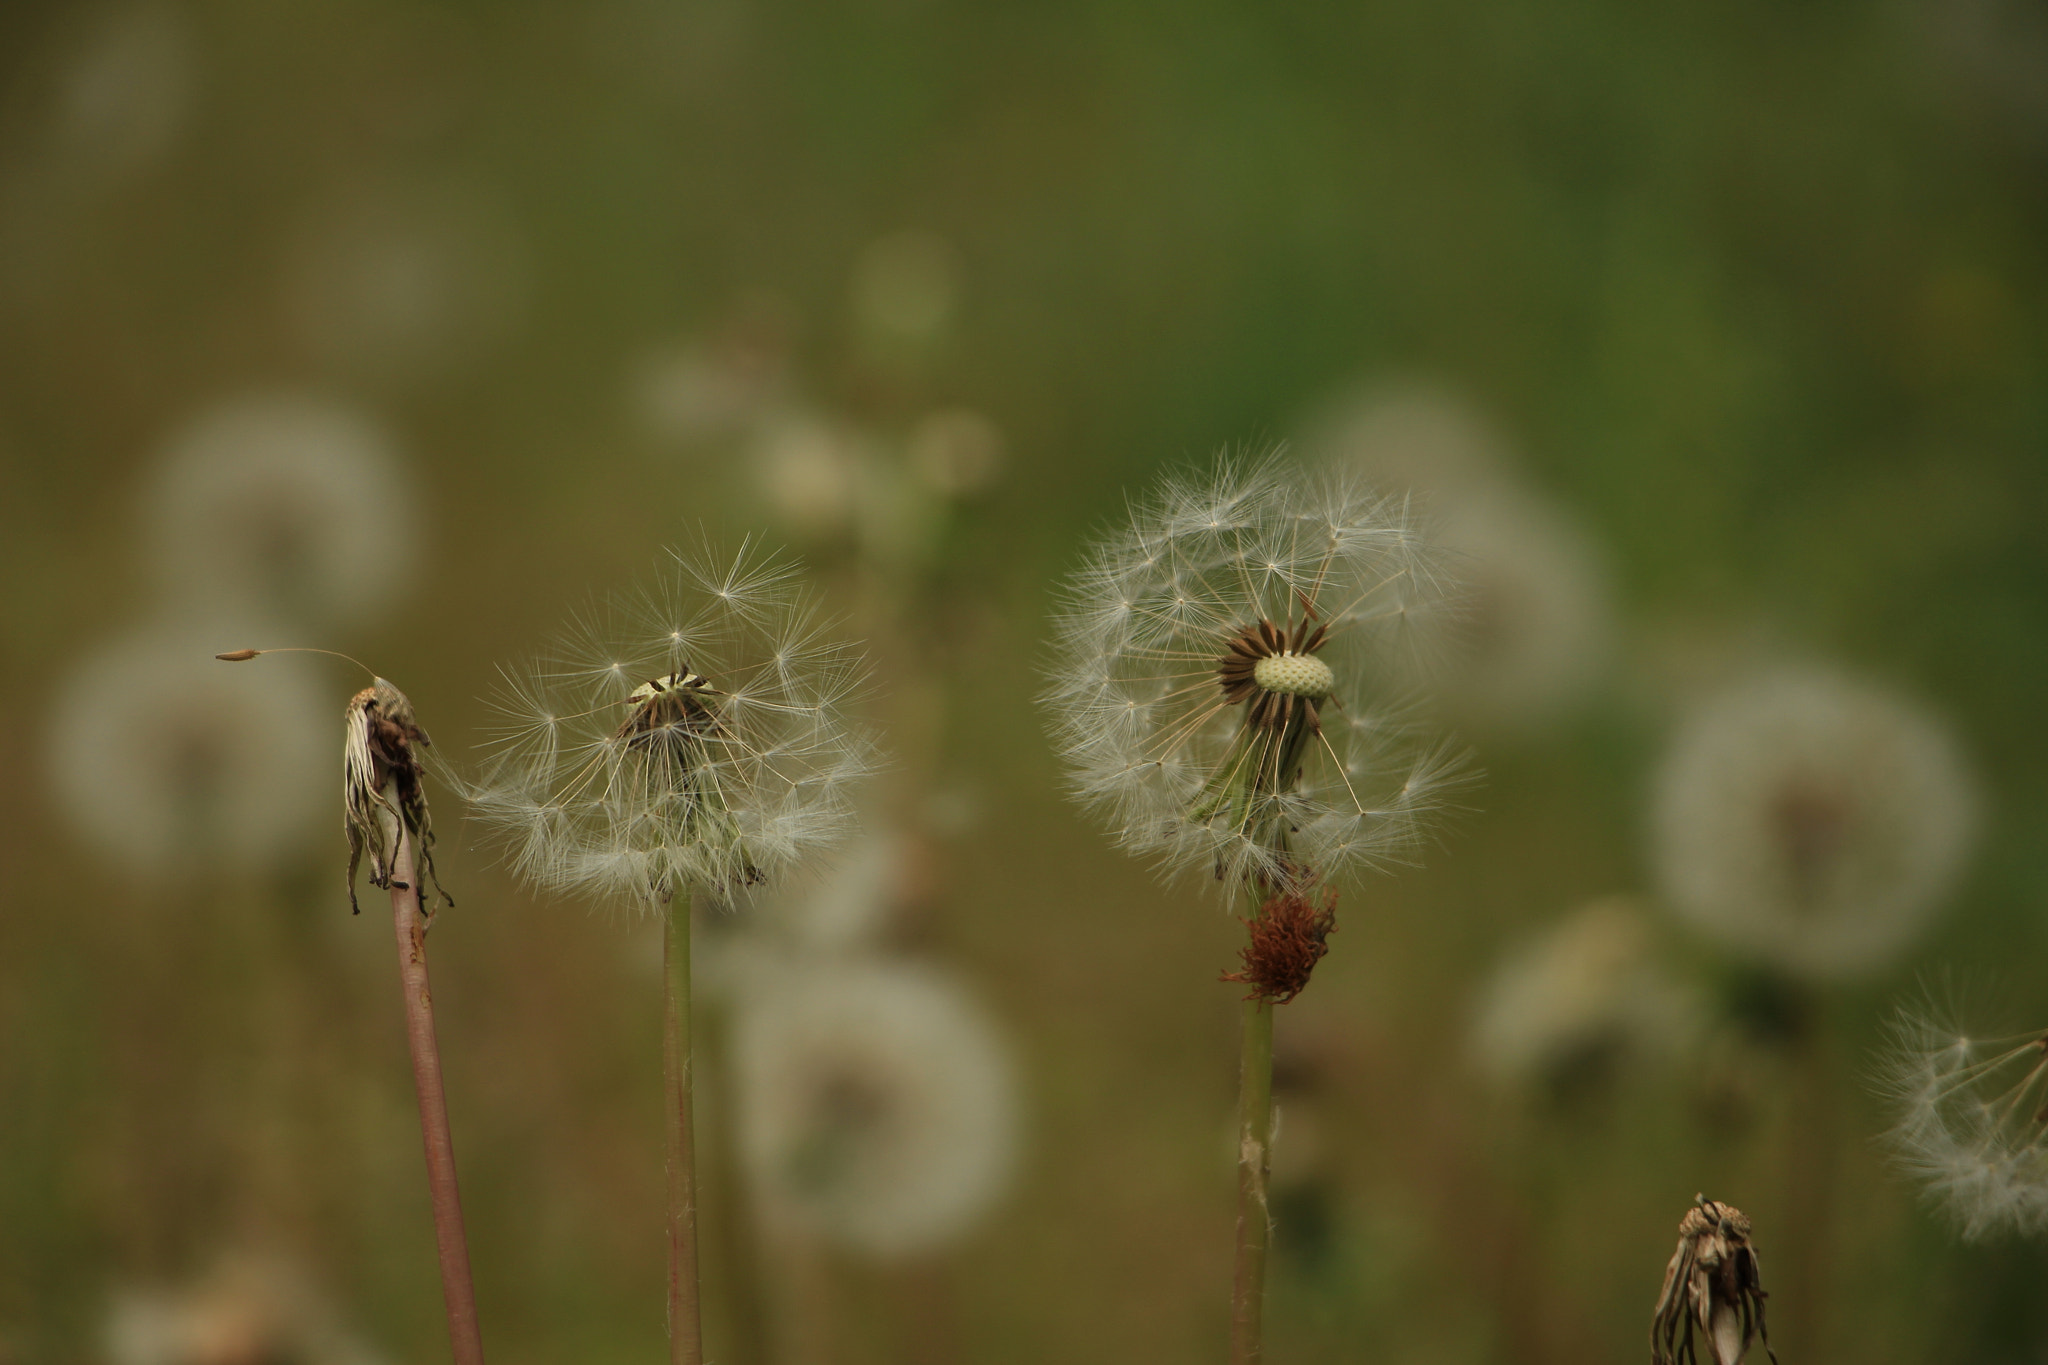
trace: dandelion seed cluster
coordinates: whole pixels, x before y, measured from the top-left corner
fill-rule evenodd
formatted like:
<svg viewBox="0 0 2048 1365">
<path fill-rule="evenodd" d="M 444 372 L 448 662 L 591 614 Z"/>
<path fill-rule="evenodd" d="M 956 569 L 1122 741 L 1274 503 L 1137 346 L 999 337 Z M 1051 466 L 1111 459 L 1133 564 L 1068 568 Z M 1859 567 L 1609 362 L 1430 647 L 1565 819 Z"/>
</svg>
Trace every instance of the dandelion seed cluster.
<svg viewBox="0 0 2048 1365">
<path fill-rule="evenodd" d="M 1888 1141 L 1901 1165 L 1924 1183 L 1929 1198 L 1955 1219 L 1967 1239 L 1977 1240 L 2002 1231 L 2036 1234 L 2048 1229 L 2048 1036 L 2041 1033 L 1990 1039 L 1974 1037 L 1929 1008 L 1911 1008 L 1894 1018 L 1881 1079 L 1898 1112 Z"/>
<path fill-rule="evenodd" d="M 1414 849 L 1425 818 L 1442 806 L 1459 767 L 1445 746 L 1424 746 L 1401 719 L 1368 699 L 1415 616 L 1441 604 L 1445 591 L 1434 559 L 1401 505 L 1369 495 L 1337 475 L 1309 479 L 1272 459 L 1219 462 L 1208 475 L 1171 477 L 1154 497 L 1134 509 L 1129 525 L 1099 542 L 1070 586 L 1044 701 L 1074 789 L 1084 802 L 1108 815 L 1120 845 L 1176 869 L 1211 869 L 1228 884 L 1281 881 L 1400 858 Z"/>
<path fill-rule="evenodd" d="M 696 887 L 724 895 L 760 882 L 805 853 L 836 838 L 849 821 L 848 788 L 872 767 L 872 742 L 846 713 L 865 676 L 856 651 L 828 637 L 792 566 L 748 545 L 728 560 L 706 551 L 678 554 L 654 591 L 621 602 L 568 640 L 553 658 L 512 676 L 499 700 L 503 732 L 482 778 L 467 789 L 481 819 L 508 839 L 515 871 L 548 891 L 581 892 L 648 907 Z"/>
<path fill-rule="evenodd" d="M 1867 971 L 1888 960 L 1919 931 L 1962 865 L 1974 824 L 1973 788 L 1947 733 L 1933 718 L 1868 684 L 1815 668 L 1780 668 L 1711 700 L 1682 727 L 1659 776 L 1654 809 L 1657 865 L 1672 904 L 1688 921 L 1732 946 L 1801 973 L 1839 977 Z"/>
</svg>

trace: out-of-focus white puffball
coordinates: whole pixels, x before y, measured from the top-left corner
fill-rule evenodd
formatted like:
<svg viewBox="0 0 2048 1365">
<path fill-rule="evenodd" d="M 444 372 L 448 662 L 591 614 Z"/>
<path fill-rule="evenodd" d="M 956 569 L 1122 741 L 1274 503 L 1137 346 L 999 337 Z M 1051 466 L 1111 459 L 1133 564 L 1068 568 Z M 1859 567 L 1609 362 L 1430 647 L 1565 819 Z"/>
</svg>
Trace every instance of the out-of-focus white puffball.
<svg viewBox="0 0 2048 1365">
<path fill-rule="evenodd" d="M 173 435 L 146 497 L 154 576 L 169 604 L 184 609 L 278 620 L 316 628 L 371 618 L 389 604 L 412 570 L 418 540 L 412 494 L 387 433 L 367 412 L 342 402 L 295 392 L 257 392 L 230 399 L 201 411 Z"/>
<path fill-rule="evenodd" d="M 214 652 L 246 643 L 248 629 L 169 623 L 134 631 L 108 640 L 57 678 L 50 703 L 47 751 L 55 800 L 80 840 L 134 873 L 167 875 L 223 865 L 247 871 L 272 865 L 300 853 L 320 837 L 337 838 L 341 717 L 308 668 L 257 668 L 217 661 Z"/>
<path fill-rule="evenodd" d="M 908 963 L 842 958 L 790 963 L 762 976 L 735 1002 L 734 1051 L 741 1153 L 763 1213 L 778 1224 L 872 1255 L 891 1258 L 934 1248 L 965 1234 L 1007 1187 L 1017 1144 L 1017 1106 L 1008 1052 L 990 1019 L 959 983 L 933 969 Z"/>
</svg>

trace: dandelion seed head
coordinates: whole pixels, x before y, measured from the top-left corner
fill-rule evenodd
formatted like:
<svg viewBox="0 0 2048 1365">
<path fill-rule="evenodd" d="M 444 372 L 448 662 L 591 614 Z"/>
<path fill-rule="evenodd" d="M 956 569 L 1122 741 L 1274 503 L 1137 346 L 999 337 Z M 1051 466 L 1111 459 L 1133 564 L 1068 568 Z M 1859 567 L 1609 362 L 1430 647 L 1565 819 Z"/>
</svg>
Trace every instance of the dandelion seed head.
<svg viewBox="0 0 2048 1365">
<path fill-rule="evenodd" d="M 465 788 L 481 819 L 503 837 L 516 873 L 546 889 L 650 906 L 697 887 L 723 895 L 757 884 L 840 835 L 849 821 L 849 787 L 873 768 L 873 742 L 847 713 L 864 683 L 865 669 L 853 648 L 830 637 L 790 565 L 745 545 L 730 559 L 702 550 L 676 555 L 656 588 L 620 600 L 607 616 L 585 620 L 550 660 L 509 675 L 496 700 L 501 729 L 483 775 Z"/>
<path fill-rule="evenodd" d="M 1923 1003 L 1902 1007 L 1892 1019 L 1880 1063 L 1879 1086 L 1893 1105 L 1895 1121 L 1886 1138 L 1897 1164 L 1921 1183 L 1927 1199 L 1954 1220 L 1967 1241 L 2004 1233 L 2035 1235 L 2048 1230 L 2048 1079 L 2048 1035 L 2036 1033 L 1986 1040 L 1961 1031 L 1946 1010 Z"/>
<path fill-rule="evenodd" d="M 1713 698 L 1683 724 L 1658 773 L 1653 805 L 1655 860 L 1669 902 L 1685 920 L 1734 948 L 1813 977 L 1841 977 L 1867 972 L 1890 960 L 1920 932 L 1961 869 L 1973 833 L 1976 804 L 1974 787 L 1944 726 L 1923 711 L 1872 685 L 1819 669 L 1783 667 Z"/>
<path fill-rule="evenodd" d="M 759 1200 L 772 1218 L 866 1254 L 892 1258 L 930 1249 L 966 1233 L 1006 1187 L 1016 1147 L 1016 1100 L 1008 1053 L 992 1021 L 958 982 L 929 968 L 905 963 L 858 959 L 808 963 L 792 960 L 760 975 L 735 999 L 734 1052 L 741 1154 Z"/>
<path fill-rule="evenodd" d="M 1271 458 L 1219 461 L 1208 473 L 1174 475 L 1088 552 L 1057 618 L 1058 643 L 1043 700 L 1075 794 L 1108 818 L 1119 844 L 1175 870 L 1214 871 L 1226 884 L 1277 876 L 1303 864 L 1324 877 L 1413 854 L 1429 816 L 1443 807 L 1459 771 L 1452 751 L 1428 746 L 1378 698 L 1403 642 L 1403 611 L 1442 596 L 1443 574 L 1399 504 L 1373 496 L 1341 477 L 1306 478 Z"/>
</svg>

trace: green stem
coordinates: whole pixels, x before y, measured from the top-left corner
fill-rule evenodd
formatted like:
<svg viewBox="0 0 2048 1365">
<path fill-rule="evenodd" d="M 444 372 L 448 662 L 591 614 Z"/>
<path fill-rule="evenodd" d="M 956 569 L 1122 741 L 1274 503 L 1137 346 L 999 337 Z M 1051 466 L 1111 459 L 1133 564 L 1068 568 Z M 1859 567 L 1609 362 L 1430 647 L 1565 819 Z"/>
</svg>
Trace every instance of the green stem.
<svg viewBox="0 0 2048 1365">
<path fill-rule="evenodd" d="M 664 1062 L 666 1089 L 669 1276 L 668 1281 L 668 1325 L 671 1365 L 703 1365 L 697 1237 L 697 1198 L 692 1101 L 690 906 L 687 894 L 665 907 Z"/>
<path fill-rule="evenodd" d="M 1238 1190 L 1232 1324 L 1232 1358 L 1234 1365 L 1257 1365 L 1263 1358 L 1263 1305 L 1267 1257 L 1271 1233 L 1268 1188 L 1272 1126 L 1273 1002 L 1256 996 L 1242 1004 L 1243 1031 L 1240 1082 L 1240 1140 L 1238 1156 Z"/>
</svg>

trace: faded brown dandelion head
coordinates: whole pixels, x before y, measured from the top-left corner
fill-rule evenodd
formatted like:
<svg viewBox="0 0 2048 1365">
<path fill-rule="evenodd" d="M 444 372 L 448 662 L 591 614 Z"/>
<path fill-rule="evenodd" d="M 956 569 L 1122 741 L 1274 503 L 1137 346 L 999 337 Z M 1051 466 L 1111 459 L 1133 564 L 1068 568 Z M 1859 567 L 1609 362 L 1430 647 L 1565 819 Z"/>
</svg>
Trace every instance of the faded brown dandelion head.
<svg viewBox="0 0 2048 1365">
<path fill-rule="evenodd" d="M 1305 990 L 1315 966 L 1328 951 L 1327 936 L 1335 930 L 1336 892 L 1295 881 L 1278 887 L 1262 904 L 1257 917 L 1245 920 L 1250 940 L 1240 951 L 1241 970 L 1221 976 L 1221 981 L 1247 984 L 1252 988 L 1245 998 L 1284 1003 Z"/>
<path fill-rule="evenodd" d="M 358 910 L 354 887 L 356 870 L 365 847 L 372 853 L 372 883 L 391 890 L 399 842 L 410 836 L 420 870 L 440 889 L 432 858 L 433 835 L 424 784 L 423 751 L 432 742 L 419 725 L 409 699 L 391 683 L 380 677 L 352 697 L 345 712 L 344 773 L 345 827 L 350 844 L 349 883 L 352 910 Z M 439 891 L 445 903 L 453 905 L 445 890 Z"/>
<path fill-rule="evenodd" d="M 1752 1341 L 1760 1335 L 1774 1365 L 1777 1361 L 1768 1339 L 1758 1259 L 1751 1241 L 1751 1221 L 1736 1207 L 1698 1195 L 1680 1223 L 1678 1245 L 1670 1262 L 1653 1316 L 1651 1335 L 1653 1365 L 1694 1365 L 1698 1358 L 1692 1337 L 1695 1324 L 1706 1338 L 1712 1365 L 1739 1365 Z"/>
</svg>

